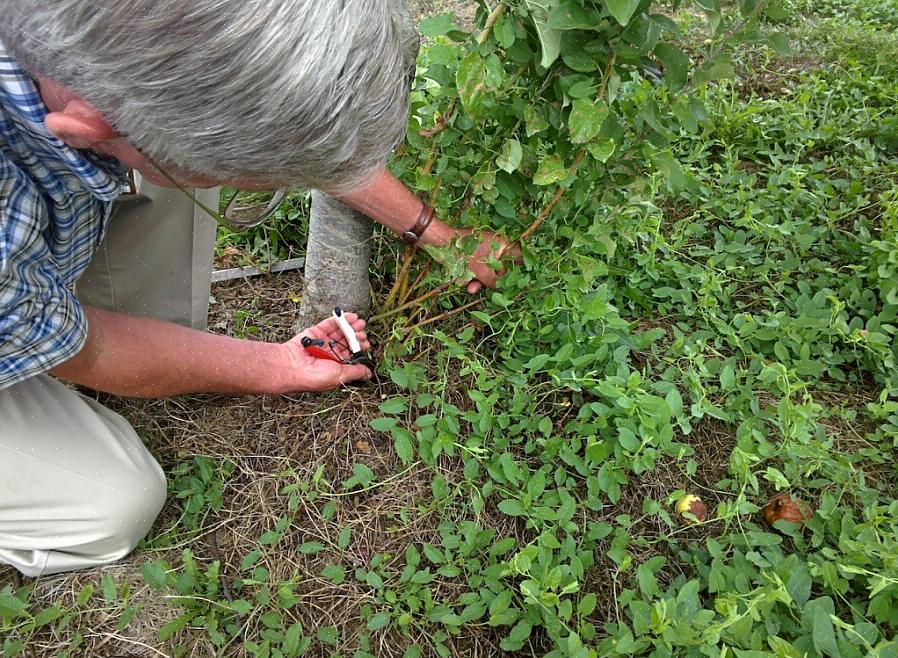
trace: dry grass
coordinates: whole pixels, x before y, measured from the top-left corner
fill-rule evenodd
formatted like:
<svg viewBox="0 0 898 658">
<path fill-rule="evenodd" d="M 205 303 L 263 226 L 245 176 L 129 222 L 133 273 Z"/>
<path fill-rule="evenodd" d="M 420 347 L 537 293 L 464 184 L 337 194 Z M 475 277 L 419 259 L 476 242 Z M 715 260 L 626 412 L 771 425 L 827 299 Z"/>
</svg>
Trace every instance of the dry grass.
<svg viewBox="0 0 898 658">
<path fill-rule="evenodd" d="M 416 22 L 424 17 L 451 12 L 459 26 L 467 30 L 473 29 L 477 7 L 477 3 L 470 0 L 413 0 L 408 3 Z"/>
</svg>

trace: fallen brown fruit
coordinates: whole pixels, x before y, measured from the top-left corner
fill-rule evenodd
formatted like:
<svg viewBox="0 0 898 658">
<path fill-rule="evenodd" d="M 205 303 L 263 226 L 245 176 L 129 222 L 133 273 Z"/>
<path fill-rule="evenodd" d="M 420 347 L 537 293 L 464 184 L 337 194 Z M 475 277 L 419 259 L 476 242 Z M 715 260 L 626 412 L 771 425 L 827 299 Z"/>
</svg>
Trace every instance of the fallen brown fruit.
<svg viewBox="0 0 898 658">
<path fill-rule="evenodd" d="M 762 514 L 765 521 L 772 529 L 777 521 L 784 520 L 797 525 L 801 525 L 806 521 L 812 518 L 813 513 L 805 502 L 797 498 L 793 499 L 788 492 L 781 492 L 773 497 L 763 508 Z"/>
<path fill-rule="evenodd" d="M 708 509 L 706 505 L 698 496 L 692 494 L 688 494 L 677 502 L 676 509 L 677 513 L 682 515 L 687 512 L 691 513 L 699 522 L 705 521 L 708 516 Z"/>
</svg>

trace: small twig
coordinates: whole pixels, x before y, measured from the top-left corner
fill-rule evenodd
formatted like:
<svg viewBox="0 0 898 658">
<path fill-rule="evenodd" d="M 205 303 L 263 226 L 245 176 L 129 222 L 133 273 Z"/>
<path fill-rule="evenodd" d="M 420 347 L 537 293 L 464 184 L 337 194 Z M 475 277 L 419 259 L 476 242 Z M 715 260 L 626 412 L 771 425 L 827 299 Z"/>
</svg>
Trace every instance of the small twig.
<svg viewBox="0 0 898 658">
<path fill-rule="evenodd" d="M 616 60 L 616 53 L 612 52 L 606 65 L 603 76 L 597 96 L 597 99 L 602 100 L 604 99 L 608 82 L 613 71 L 613 67 Z"/>
<path fill-rule="evenodd" d="M 477 299 L 461 306 L 450 310 L 433 317 L 427 318 L 405 329 L 409 334 L 416 329 L 428 324 L 445 319 L 461 312 L 471 307 L 482 303 L 483 299 Z"/>
<path fill-rule="evenodd" d="M 505 2 L 499 2 L 489 15 L 486 21 L 483 29 L 477 38 L 477 44 L 482 45 L 486 42 L 496 22 L 504 10 L 505 6 Z"/>
<path fill-rule="evenodd" d="M 399 313 L 421 302 L 441 294 L 454 284 L 454 281 L 448 281 L 437 288 L 433 289 L 427 293 L 418 297 L 395 308 L 376 315 L 369 318 L 369 323 L 383 319 Z"/>
<path fill-rule="evenodd" d="M 419 305 L 410 311 L 408 319 L 405 325 L 408 325 L 416 320 L 420 316 L 425 312 L 425 306 Z"/>
<path fill-rule="evenodd" d="M 225 563 L 224 558 L 223 560 L 217 540 L 217 532 L 214 530 L 208 534 L 210 551 L 214 559 L 218 561 L 222 568 L 224 567 Z M 222 573 L 221 576 L 222 591 L 227 600 L 232 602 L 234 599 L 230 587 L 230 579 L 226 574 Z"/>
<path fill-rule="evenodd" d="M 400 343 L 401 348 L 405 348 L 408 343 L 413 338 L 413 334 L 409 331 L 409 327 L 424 313 L 424 306 L 418 306 L 410 312 L 408 320 L 402 330 L 406 332 Z"/>
<path fill-rule="evenodd" d="M 417 249 L 417 245 L 406 245 L 404 260 L 399 274 L 393 284 L 383 307 L 389 309 L 399 294 L 404 282 L 407 280 L 410 267 Z"/>
<path fill-rule="evenodd" d="M 527 238 L 542 224 L 552 211 L 565 192 L 565 188 L 559 186 L 550 202 L 546 205 L 537 217 L 525 231 L 512 244 L 520 243 Z M 571 166 L 568 170 L 568 176 L 573 175 L 586 153 L 586 149 L 581 149 L 577 154 Z M 505 244 L 500 247 L 496 254 L 496 259 L 500 259 L 509 245 Z"/>
<path fill-rule="evenodd" d="M 403 277 L 399 282 L 399 288 L 398 292 L 397 299 L 405 300 L 408 296 L 409 280 L 409 272 L 407 269 Z"/>
<path fill-rule="evenodd" d="M 435 150 L 435 146 L 433 151 L 428 159 L 425 163 L 421 170 L 421 175 L 428 175 L 432 169 L 437 157 Z"/>
<path fill-rule="evenodd" d="M 99 632 L 86 635 L 86 637 L 111 638 L 119 642 L 124 642 L 133 645 L 141 647 L 156 654 L 164 658 L 168 658 L 168 654 L 164 653 L 153 647 L 140 641 L 117 634 L 109 632 Z"/>
<path fill-rule="evenodd" d="M 416 290 L 425 276 L 429 273 L 430 267 L 433 261 L 432 260 L 426 262 L 426 263 L 417 277 L 405 293 L 404 297 L 400 298 L 400 303 L 403 303 L 407 301 L 407 295 L 412 291 Z"/>
</svg>

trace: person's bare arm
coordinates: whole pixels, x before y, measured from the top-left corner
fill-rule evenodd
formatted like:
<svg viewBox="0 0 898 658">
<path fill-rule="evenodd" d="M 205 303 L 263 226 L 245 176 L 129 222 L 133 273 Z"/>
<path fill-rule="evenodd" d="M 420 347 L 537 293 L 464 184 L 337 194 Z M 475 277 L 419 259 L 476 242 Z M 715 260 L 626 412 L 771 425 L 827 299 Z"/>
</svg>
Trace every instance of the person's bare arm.
<svg viewBox="0 0 898 658">
<path fill-rule="evenodd" d="M 344 203 L 365 214 L 399 235 L 411 228 L 421 210 L 422 202 L 408 188 L 385 169 L 381 172 L 367 185 L 357 190 L 337 197 Z M 468 267 L 476 278 L 467 284 L 466 289 L 471 293 L 477 292 L 483 285 L 493 288 L 500 274 L 486 264 L 494 245 L 505 245 L 505 240 L 491 232 L 483 232 L 481 243 L 468 261 Z M 471 231 L 464 229 L 455 229 L 435 218 L 420 239 L 423 244 L 444 247 Z M 517 260 L 520 254 L 516 247 L 510 247 L 505 253 Z"/>
<path fill-rule="evenodd" d="M 291 392 L 325 390 L 349 381 L 371 377 L 365 366 L 350 366 L 310 357 L 300 345 L 299 336 L 284 344 L 257 342 L 216 335 L 157 320 L 109 312 L 85 306 L 88 325 L 88 337 L 85 346 L 75 357 L 53 369 L 51 373 L 62 379 L 94 389 L 120 395 L 140 397 L 162 397 L 193 392 L 279 394 Z M 331 318 L 300 334 L 320 338 L 340 338 L 339 329 Z M 362 321 L 353 314 L 347 314 L 365 349 L 369 348 Z"/>
</svg>

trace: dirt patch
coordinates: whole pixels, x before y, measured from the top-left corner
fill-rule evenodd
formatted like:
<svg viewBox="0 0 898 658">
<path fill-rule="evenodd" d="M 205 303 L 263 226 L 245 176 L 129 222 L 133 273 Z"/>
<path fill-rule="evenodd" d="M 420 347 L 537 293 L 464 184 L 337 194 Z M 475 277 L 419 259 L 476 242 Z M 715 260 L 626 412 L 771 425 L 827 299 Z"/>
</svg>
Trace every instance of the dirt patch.
<svg viewBox="0 0 898 658">
<path fill-rule="evenodd" d="M 460 27 L 466 30 L 471 30 L 474 26 L 478 4 L 469 0 L 409 0 L 408 6 L 416 22 L 425 17 L 445 13 L 451 13 Z"/>
</svg>

